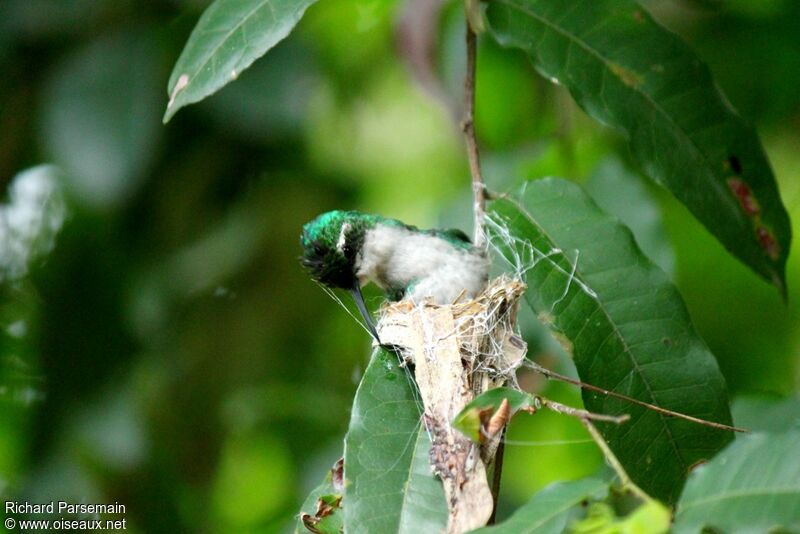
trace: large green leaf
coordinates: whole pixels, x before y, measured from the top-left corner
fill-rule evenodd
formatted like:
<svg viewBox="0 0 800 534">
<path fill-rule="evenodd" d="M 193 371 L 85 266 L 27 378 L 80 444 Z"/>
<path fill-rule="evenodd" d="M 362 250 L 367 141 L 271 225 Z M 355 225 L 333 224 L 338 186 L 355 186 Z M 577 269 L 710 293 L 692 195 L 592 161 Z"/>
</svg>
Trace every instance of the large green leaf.
<svg viewBox="0 0 800 534">
<path fill-rule="evenodd" d="M 629 230 L 612 217 L 603 213 L 577 185 L 556 178 L 529 182 L 522 192 L 520 203 L 505 198 L 492 203 L 490 217 L 501 239 L 493 239 L 507 257 L 517 256 L 523 264 L 528 290 L 525 298 L 541 320 L 552 327 L 571 349 L 581 380 L 676 412 L 726 424 L 730 422 L 725 385 L 712 354 L 694 331 L 681 298 L 666 276 L 639 251 Z M 587 410 L 614 415 L 629 413 L 631 420 L 619 426 L 604 424 L 599 427 L 633 480 L 648 493 L 670 503 L 675 500 L 692 465 L 709 458 L 732 438 L 730 433 L 661 414 L 622 400 L 584 391 L 583 397 Z"/>
<path fill-rule="evenodd" d="M 168 121 L 181 107 L 202 100 L 236 78 L 257 59 L 289 34 L 307 8 L 317 0 L 217 0 L 202 14 L 174 68 L 168 84 L 170 99 L 164 117 L 164 122 Z"/>
<path fill-rule="evenodd" d="M 703 527 L 712 527 L 714 532 L 737 533 L 773 532 L 782 529 L 800 533 L 800 461 L 798 457 L 798 443 L 800 439 L 800 430 L 795 429 L 781 434 L 755 434 L 739 438 L 709 463 L 697 469 L 690 477 L 679 503 L 674 530 L 675 534 L 690 533 L 699 533 Z"/>
<path fill-rule="evenodd" d="M 497 525 L 480 529 L 473 531 L 474 534 L 559 534 L 564 531 L 575 507 L 588 499 L 602 497 L 606 490 L 607 483 L 598 479 L 589 478 L 570 482 L 553 484 L 534 495 L 529 501 L 517 509 L 508 519 Z"/>
<path fill-rule="evenodd" d="M 447 523 L 447 507 L 441 482 L 433 475 L 429 462 L 430 439 L 422 423 L 421 409 L 415 396 L 415 386 L 407 370 L 399 367 L 396 355 L 383 349 L 374 353 L 356 394 L 349 428 L 345 441 L 344 471 L 346 491 L 343 505 L 346 531 L 350 533 L 375 532 L 416 534 L 442 531 Z"/>
<path fill-rule="evenodd" d="M 595 0 L 584 2 L 569 0 L 492 0 L 487 11 L 491 34 L 503 45 L 525 50 L 540 73 L 566 86 L 581 107 L 594 118 L 623 132 L 642 169 L 651 177 L 669 188 L 734 255 L 785 292 L 785 265 L 791 238 L 789 221 L 768 162 L 755 131 L 738 116 L 715 85 L 707 68 L 683 42 L 654 23 L 648 14 L 633 0 Z"/>
<path fill-rule="evenodd" d="M 595 168 L 585 186 L 587 192 L 602 210 L 619 218 L 634 234 L 637 244 L 644 254 L 668 274 L 673 274 L 675 261 L 673 248 L 663 224 L 661 211 L 657 201 L 647 188 L 644 179 L 628 170 L 620 161 L 614 158 L 608 158 Z"/>
</svg>

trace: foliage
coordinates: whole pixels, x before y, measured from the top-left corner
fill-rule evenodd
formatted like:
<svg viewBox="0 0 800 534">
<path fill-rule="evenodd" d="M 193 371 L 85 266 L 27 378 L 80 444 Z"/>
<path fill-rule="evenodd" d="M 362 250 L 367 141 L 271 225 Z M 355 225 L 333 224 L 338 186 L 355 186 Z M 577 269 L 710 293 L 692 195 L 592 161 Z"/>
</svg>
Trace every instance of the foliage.
<svg viewBox="0 0 800 534">
<path fill-rule="evenodd" d="M 492 212 L 518 240 L 501 253 L 508 258 L 522 257 L 526 268 L 527 302 L 545 323 L 566 339 L 581 380 L 605 390 L 614 391 L 674 411 L 729 425 L 730 421 L 724 381 L 710 352 L 694 332 L 679 295 L 663 273 L 639 252 L 630 233 L 616 221 L 600 211 L 579 187 L 563 180 L 547 179 L 528 183 L 517 203 L 501 199 L 492 205 Z M 731 438 L 730 434 L 669 417 L 629 403 L 592 392 L 584 392 L 584 403 L 590 411 L 613 415 L 630 414 L 631 421 L 622 425 L 602 425 L 603 435 L 635 482 L 651 495 L 673 503 L 691 466 L 712 456 Z"/>
<path fill-rule="evenodd" d="M 400 368 L 395 353 L 378 349 L 373 355 L 355 395 L 351 420 L 344 447 L 344 475 L 348 485 L 344 507 L 345 526 L 348 532 L 397 532 L 402 533 L 433 532 L 443 529 L 447 520 L 444 492 L 441 484 L 432 473 L 429 464 L 430 439 L 419 417 L 419 408 L 408 371 Z"/>
<path fill-rule="evenodd" d="M 800 467 L 796 459 L 796 449 L 800 430 L 771 434 L 755 434 L 738 439 L 710 462 L 700 467 L 692 473 L 678 505 L 674 532 L 679 533 L 697 532 L 705 528 L 726 532 L 765 532 L 781 529 L 792 531 L 800 530 L 800 509 L 796 506 L 800 497 Z"/>
<path fill-rule="evenodd" d="M 575 509 L 588 500 L 601 498 L 607 490 L 607 483 L 602 480 L 591 478 L 586 478 L 581 480 L 563 483 L 556 483 L 539 492 L 517 510 L 504 522 L 500 525 L 479 529 L 477 533 L 486 534 L 516 533 L 523 534 L 557 534 L 565 531 L 571 515 L 574 515 Z"/>
<path fill-rule="evenodd" d="M 9 192 L 0 209 L 0 488 L 4 500 L 125 502 L 130 529 L 144 531 L 304 532 L 433 530 L 444 524 L 444 497 L 427 464 L 428 437 L 421 422 L 411 374 L 389 353 L 376 350 L 363 373 L 366 336 L 305 277 L 296 262 L 301 224 L 331 208 L 354 207 L 429 227 L 451 214 L 463 227 L 469 213 L 466 160 L 450 115 L 460 107 L 465 16 L 463 2 L 449 2 L 431 14 L 419 0 L 232 0 L 136 3 L 125 0 L 3 0 L 0 11 L 0 182 Z M 675 532 L 797 529 L 796 400 L 800 311 L 800 264 L 790 245 L 791 223 L 800 220 L 800 190 L 791 175 L 800 164 L 797 86 L 800 6 L 793 2 L 577 0 L 494 0 L 468 3 L 472 27 L 487 30 L 480 35 L 476 124 L 489 189 L 506 195 L 491 205 L 500 250 L 521 252 L 529 289 L 520 319 L 532 360 L 583 381 L 683 413 L 730 423 L 726 383 L 736 424 L 764 432 L 731 440 L 728 433 L 668 417 L 610 397 L 546 383 L 532 373 L 519 374 L 524 390 L 606 414 L 631 414 L 621 427 L 599 426 L 634 481 L 673 507 Z M 498 521 L 488 532 L 662 532 L 667 510 L 655 500 L 639 504 L 622 498 L 579 424 L 566 416 L 541 412 L 510 424 Z M 45 174 L 58 186 L 46 201 L 20 202 L 23 177 Z M 329 477 L 312 492 L 324 470 L 344 453 L 344 487 Z M 786 306 L 748 268 L 788 293 Z M 514 391 L 520 408 L 534 397 Z"/>
<path fill-rule="evenodd" d="M 593 117 L 624 132 L 643 171 L 667 187 L 739 258 L 783 290 L 784 270 L 790 238 L 789 221 L 779 197 L 772 173 L 755 132 L 748 128 L 719 93 L 705 65 L 684 44 L 654 23 L 647 13 L 634 0 L 606 0 L 593 2 L 583 9 L 570 0 L 503 0 L 491 3 L 487 12 L 493 35 L 501 44 L 525 49 L 540 72 L 568 88 L 582 108 Z"/>
<path fill-rule="evenodd" d="M 317 0 L 292 1 L 288 0 L 216 0 L 206 10 L 191 35 L 184 50 L 174 68 L 168 84 L 170 99 L 163 120 L 168 121 L 177 110 L 186 105 L 203 99 L 212 94 L 230 81 L 234 80 L 257 59 L 286 37 L 300 19 L 307 7 Z"/>
</svg>

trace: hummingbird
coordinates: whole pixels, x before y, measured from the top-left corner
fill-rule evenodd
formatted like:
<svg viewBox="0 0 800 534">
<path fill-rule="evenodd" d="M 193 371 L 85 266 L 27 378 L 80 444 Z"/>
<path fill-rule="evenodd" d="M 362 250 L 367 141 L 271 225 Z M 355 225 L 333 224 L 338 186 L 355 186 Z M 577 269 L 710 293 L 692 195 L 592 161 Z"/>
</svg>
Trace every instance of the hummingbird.
<svg viewBox="0 0 800 534">
<path fill-rule="evenodd" d="M 488 278 L 489 261 L 484 251 L 472 245 L 470 240 L 462 231 L 454 229 L 436 229 L 422 230 L 395 219 L 352 211 L 333 210 L 322 214 L 304 226 L 301 241 L 303 252 L 301 262 L 314 280 L 330 288 L 341 288 L 350 292 L 373 337 L 380 343 L 375 327 L 364 303 L 361 287 L 371 282 L 379 286 L 391 301 L 408 300 L 418 303 L 428 300 L 437 304 L 449 304 L 461 296 L 474 299 L 485 286 Z"/>
</svg>

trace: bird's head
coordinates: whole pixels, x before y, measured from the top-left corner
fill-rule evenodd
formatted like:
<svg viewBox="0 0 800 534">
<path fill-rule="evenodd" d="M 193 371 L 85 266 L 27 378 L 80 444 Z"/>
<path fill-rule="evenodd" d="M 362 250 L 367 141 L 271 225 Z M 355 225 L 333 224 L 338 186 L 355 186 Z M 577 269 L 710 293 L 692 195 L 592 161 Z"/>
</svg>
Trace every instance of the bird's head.
<svg viewBox="0 0 800 534">
<path fill-rule="evenodd" d="M 350 291 L 371 335 L 380 343 L 377 331 L 364 302 L 356 272 L 356 260 L 364 242 L 366 231 L 375 226 L 380 217 L 371 215 L 367 215 L 354 211 L 334 210 L 321 215 L 304 226 L 301 241 L 303 250 L 302 263 L 314 280 L 329 287 L 346 289 Z"/>
<path fill-rule="evenodd" d="M 351 289 L 357 283 L 355 269 L 357 256 L 363 244 L 366 231 L 374 226 L 376 217 L 353 211 L 334 210 L 322 214 L 304 226 L 301 241 L 303 250 L 302 263 L 313 279 L 329 287 Z"/>
</svg>

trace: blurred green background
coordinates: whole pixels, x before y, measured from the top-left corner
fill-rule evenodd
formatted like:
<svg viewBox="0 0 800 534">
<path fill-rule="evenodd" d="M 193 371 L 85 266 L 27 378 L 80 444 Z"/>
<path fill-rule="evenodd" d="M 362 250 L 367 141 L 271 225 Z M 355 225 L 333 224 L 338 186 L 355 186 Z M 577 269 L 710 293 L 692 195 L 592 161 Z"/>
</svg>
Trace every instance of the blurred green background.
<svg viewBox="0 0 800 534">
<path fill-rule="evenodd" d="M 4 499 L 125 503 L 129 532 L 280 532 L 289 530 L 302 498 L 339 456 L 351 399 L 369 354 L 369 336 L 301 271 L 298 261 L 300 226 L 322 211 L 340 207 L 379 212 L 423 227 L 456 222 L 470 232 L 469 177 L 457 119 L 464 66 L 461 6 L 448 3 L 436 19 L 427 0 L 323 0 L 311 7 L 294 33 L 223 91 L 162 125 L 167 77 L 207 0 L 1 0 L 0 7 L 0 292 L 0 495 Z M 488 184 L 502 191 L 525 179 L 559 174 L 584 183 L 600 204 L 633 226 L 643 249 L 669 273 L 682 292 L 697 328 L 717 356 L 732 395 L 792 395 L 800 386 L 800 256 L 796 247 L 788 263 L 789 303 L 784 306 L 776 291 L 739 264 L 668 194 L 637 176 L 622 138 L 588 119 L 561 89 L 538 77 L 524 58 L 485 41 L 479 51 L 477 121 Z M 798 236 L 800 227 L 800 3 L 793 0 L 646 1 L 659 21 L 688 40 L 707 62 L 734 106 L 759 128 Z M 507 510 L 550 481 L 583 476 L 599 468 L 600 457 L 576 422 L 544 412 L 513 423 L 507 449 L 501 509 Z M 522 319 L 533 358 L 568 373 L 571 365 L 530 316 Z M 581 402 L 578 391 L 526 374 L 522 385 L 575 405 Z M 44 162 L 57 164 L 21 176 L 17 173 Z"/>
</svg>

